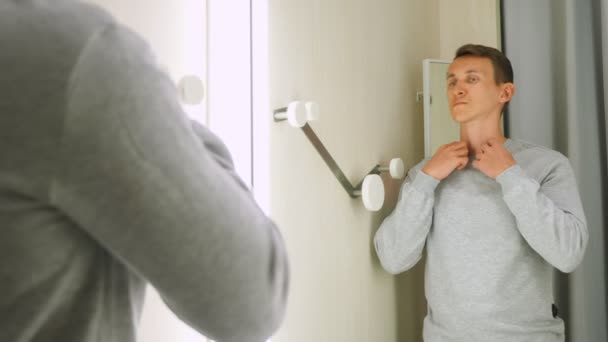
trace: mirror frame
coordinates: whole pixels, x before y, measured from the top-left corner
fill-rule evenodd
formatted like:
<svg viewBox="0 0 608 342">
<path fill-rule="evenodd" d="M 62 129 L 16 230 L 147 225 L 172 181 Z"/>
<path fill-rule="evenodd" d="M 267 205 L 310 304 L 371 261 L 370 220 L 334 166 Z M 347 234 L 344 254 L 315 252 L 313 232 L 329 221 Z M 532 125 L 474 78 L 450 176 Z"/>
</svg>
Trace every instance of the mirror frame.
<svg viewBox="0 0 608 342">
<path fill-rule="evenodd" d="M 453 62 L 449 60 L 435 59 L 423 59 L 423 99 L 424 121 L 424 154 L 425 158 L 432 156 L 431 145 L 431 76 L 431 64 L 434 63 L 445 64 L 449 64 Z"/>
</svg>

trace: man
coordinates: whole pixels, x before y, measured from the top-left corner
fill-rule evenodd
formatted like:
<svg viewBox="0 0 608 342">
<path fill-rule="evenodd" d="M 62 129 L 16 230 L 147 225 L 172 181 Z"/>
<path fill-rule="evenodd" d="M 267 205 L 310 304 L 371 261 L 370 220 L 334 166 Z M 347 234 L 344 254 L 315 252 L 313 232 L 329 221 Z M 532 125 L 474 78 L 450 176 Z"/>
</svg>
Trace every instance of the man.
<svg viewBox="0 0 608 342">
<path fill-rule="evenodd" d="M 0 342 L 135 342 L 135 334 L 147 281 L 155 287 L 171 309 L 189 325 L 216 341 L 264 341 L 279 327 L 285 308 L 289 269 L 282 239 L 273 223 L 260 210 L 245 185 L 236 176 L 229 155 L 222 142 L 202 126 L 193 126 L 181 110 L 173 83 L 157 66 L 147 45 L 135 34 L 115 22 L 107 13 L 91 5 L 71 0 L 7 0 L 0 3 L 0 298 Z"/>
<path fill-rule="evenodd" d="M 400 197 L 395 209 L 383 222 L 375 237 L 375 247 L 384 269 L 394 274 L 408 270 L 419 260 L 426 243 L 426 264 L 425 285 L 428 308 L 423 334 L 425 341 L 510 341 L 564 341 L 564 323 L 554 312 L 552 280 L 553 267 L 569 273 L 581 262 L 588 239 L 588 233 L 573 171 L 566 157 L 552 150 L 521 141 L 505 138 L 500 129 L 501 112 L 515 93 L 512 68 L 508 59 L 499 50 L 479 45 L 465 45 L 458 50 L 447 74 L 447 90 L 451 115 L 460 125 L 460 141 L 441 146 L 433 156 L 421 162 L 410 170 L 401 190 Z"/>
</svg>

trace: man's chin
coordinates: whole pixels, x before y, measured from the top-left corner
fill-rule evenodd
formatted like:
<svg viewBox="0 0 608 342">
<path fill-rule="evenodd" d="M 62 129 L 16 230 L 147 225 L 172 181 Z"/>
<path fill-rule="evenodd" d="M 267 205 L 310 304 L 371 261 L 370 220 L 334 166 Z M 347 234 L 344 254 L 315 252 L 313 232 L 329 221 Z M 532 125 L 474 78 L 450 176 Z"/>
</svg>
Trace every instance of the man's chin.
<svg viewBox="0 0 608 342">
<path fill-rule="evenodd" d="M 464 123 L 470 119 L 467 113 L 459 112 L 455 112 L 457 113 L 452 113 L 452 118 L 455 122 L 459 124 Z"/>
</svg>

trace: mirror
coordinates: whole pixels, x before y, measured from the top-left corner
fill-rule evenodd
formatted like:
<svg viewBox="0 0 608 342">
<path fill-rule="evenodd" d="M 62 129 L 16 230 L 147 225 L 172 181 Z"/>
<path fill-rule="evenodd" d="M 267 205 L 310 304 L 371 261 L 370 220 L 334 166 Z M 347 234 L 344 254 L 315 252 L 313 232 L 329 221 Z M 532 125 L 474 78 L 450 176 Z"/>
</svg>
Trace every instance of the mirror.
<svg viewBox="0 0 608 342">
<path fill-rule="evenodd" d="M 429 157 L 433 155 L 439 146 L 455 141 L 460 140 L 460 127 L 452 118 L 450 114 L 449 109 L 446 91 L 446 75 L 451 60 L 426 59 L 423 62 L 423 95 L 425 142 L 425 157 Z"/>
</svg>

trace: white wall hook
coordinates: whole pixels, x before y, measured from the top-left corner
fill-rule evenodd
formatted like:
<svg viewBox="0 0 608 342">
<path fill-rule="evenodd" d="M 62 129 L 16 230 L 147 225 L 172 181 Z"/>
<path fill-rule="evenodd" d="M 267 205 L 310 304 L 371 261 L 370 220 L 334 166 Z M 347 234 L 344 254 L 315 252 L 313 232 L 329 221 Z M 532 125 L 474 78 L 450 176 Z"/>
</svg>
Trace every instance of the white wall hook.
<svg viewBox="0 0 608 342">
<path fill-rule="evenodd" d="M 362 183 L 360 191 L 355 191 L 355 195 L 361 195 L 363 203 L 366 209 L 370 211 L 377 211 L 381 209 L 383 205 L 384 201 L 385 192 L 383 183 L 380 176 L 376 174 L 368 174 L 364 179 Z"/>
<path fill-rule="evenodd" d="M 389 172 L 392 178 L 396 179 L 400 179 L 404 177 L 405 171 L 404 164 L 401 158 L 393 158 L 390 162 L 388 167 L 386 166 L 380 166 L 377 171 L 384 172 Z"/>
<path fill-rule="evenodd" d="M 383 171 L 389 171 L 394 178 L 402 178 L 404 173 L 403 162 L 398 158 L 393 159 L 388 167 L 383 167 L 379 165 L 375 165 L 372 169 L 357 186 L 353 186 L 342 171 L 313 130 L 311 126 L 306 124 L 307 108 L 312 114 L 318 113 L 318 109 L 314 103 L 310 102 L 303 104 L 297 101 L 289 103 L 288 107 L 275 110 L 273 114 L 275 121 L 289 120 L 290 116 L 296 124 L 291 126 L 300 127 L 305 135 L 315 148 L 344 189 L 351 198 L 357 198 L 361 197 L 365 208 L 370 211 L 377 211 L 381 209 L 384 203 L 385 191 L 383 182 L 379 174 Z"/>
<path fill-rule="evenodd" d="M 275 121 L 282 121 L 287 120 L 291 126 L 299 128 L 303 127 L 307 121 L 307 111 L 305 106 L 302 102 L 298 101 L 291 101 L 287 107 L 278 109 L 274 111 L 274 117 Z"/>
<path fill-rule="evenodd" d="M 204 85 L 202 80 L 198 76 L 194 75 L 186 75 L 180 79 L 177 85 L 179 97 L 181 101 L 185 104 L 190 105 L 197 105 L 201 103 L 204 98 Z"/>
<path fill-rule="evenodd" d="M 319 119 L 320 117 L 319 107 L 317 103 L 315 102 L 309 101 L 305 103 L 307 118 L 308 121 L 314 121 Z"/>
</svg>

